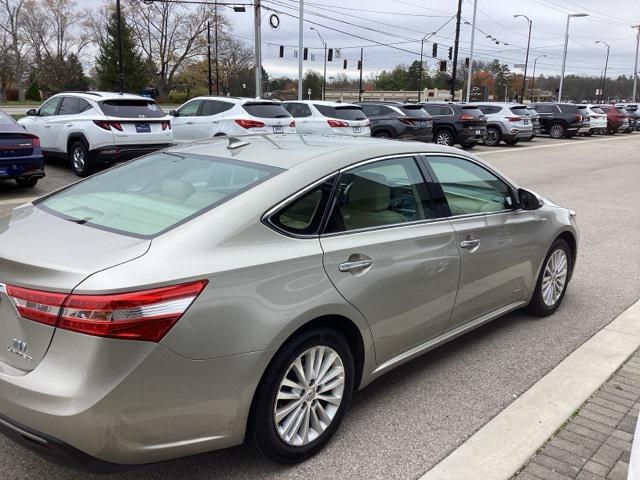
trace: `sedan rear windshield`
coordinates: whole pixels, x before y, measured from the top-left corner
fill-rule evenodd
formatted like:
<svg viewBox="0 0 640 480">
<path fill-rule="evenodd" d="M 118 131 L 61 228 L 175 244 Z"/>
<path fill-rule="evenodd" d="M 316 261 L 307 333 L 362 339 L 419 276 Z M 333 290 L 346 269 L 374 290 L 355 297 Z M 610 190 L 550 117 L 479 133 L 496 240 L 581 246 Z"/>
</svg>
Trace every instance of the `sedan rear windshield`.
<svg viewBox="0 0 640 480">
<path fill-rule="evenodd" d="M 406 116 L 417 118 L 429 118 L 430 116 L 422 107 L 422 105 L 404 105 L 399 107 Z"/>
<path fill-rule="evenodd" d="M 336 107 L 316 104 L 315 106 L 321 114 L 327 117 L 344 120 L 364 120 L 368 117 L 364 113 L 361 107 L 352 105 L 348 106 L 338 106 Z"/>
<path fill-rule="evenodd" d="M 264 118 L 287 118 L 291 116 L 287 110 L 280 104 L 268 102 L 253 102 L 251 103 L 247 103 L 242 106 L 246 112 L 255 117 Z"/>
<path fill-rule="evenodd" d="M 277 174 L 281 169 L 242 161 L 190 154 L 162 152 L 146 156 L 90 178 L 36 203 L 41 208 L 50 213 L 79 224 L 141 238 L 151 238 L 194 218 Z"/>
<path fill-rule="evenodd" d="M 153 100 L 143 100 L 117 99 L 115 100 L 106 100 L 98 103 L 105 116 L 124 118 L 160 118 L 166 115 Z"/>
</svg>

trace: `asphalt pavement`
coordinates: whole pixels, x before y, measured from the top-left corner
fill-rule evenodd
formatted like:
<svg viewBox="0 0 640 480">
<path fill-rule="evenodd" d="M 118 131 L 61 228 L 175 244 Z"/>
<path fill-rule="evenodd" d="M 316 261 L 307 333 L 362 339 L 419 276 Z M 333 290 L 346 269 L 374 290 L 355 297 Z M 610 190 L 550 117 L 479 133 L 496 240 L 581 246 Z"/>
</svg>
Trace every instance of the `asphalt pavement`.
<svg viewBox="0 0 640 480">
<path fill-rule="evenodd" d="M 578 212 L 581 239 L 576 271 L 562 307 L 554 316 L 541 319 L 518 311 L 478 329 L 387 374 L 356 395 L 352 407 L 335 439 L 317 456 L 301 465 L 284 467 L 267 462 L 249 447 L 240 447 L 128 470 L 108 477 L 115 479 L 306 479 L 310 478 L 361 479 L 417 478 L 443 458 L 578 347 L 640 297 L 640 213 L 640 135 L 618 135 L 614 137 L 579 138 L 563 141 L 540 138 L 511 147 L 478 147 L 473 151 L 518 183 Z M 64 480 L 92 477 L 50 463 L 0 437 L 0 479 L 52 478 Z M 0 215 L 12 206 L 12 200 L 43 193 L 76 178 L 59 162 L 47 164 L 47 178 L 31 192 L 15 188 L 8 182 L 0 183 Z"/>
</svg>

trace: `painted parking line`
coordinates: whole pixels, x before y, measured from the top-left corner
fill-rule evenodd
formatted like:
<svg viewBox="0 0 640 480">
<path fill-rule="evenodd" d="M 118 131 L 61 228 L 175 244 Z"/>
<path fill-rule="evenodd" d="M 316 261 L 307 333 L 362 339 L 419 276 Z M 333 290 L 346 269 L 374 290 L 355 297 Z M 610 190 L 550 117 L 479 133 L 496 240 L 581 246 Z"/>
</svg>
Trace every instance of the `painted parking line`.
<svg viewBox="0 0 640 480">
<path fill-rule="evenodd" d="M 633 138 L 637 139 L 640 137 L 633 135 L 622 137 L 615 137 L 584 140 L 577 140 L 553 143 L 551 144 L 539 145 L 523 147 L 513 147 L 504 149 L 488 151 L 474 152 L 477 155 L 488 155 L 521 152 L 527 150 L 534 149 L 551 148 L 569 145 L 583 145 L 588 143 L 592 143 L 610 141 L 616 141 Z"/>
<path fill-rule="evenodd" d="M 626 360 L 640 345 L 640 299 L 587 341 L 468 439 L 432 469 L 423 475 L 420 480 L 483 479 L 508 480 L 546 441 Z"/>
<path fill-rule="evenodd" d="M 15 197 L 17 198 L 0 199 L 0 205 L 17 204 L 22 204 L 33 201 L 34 200 L 39 197 Z"/>
</svg>

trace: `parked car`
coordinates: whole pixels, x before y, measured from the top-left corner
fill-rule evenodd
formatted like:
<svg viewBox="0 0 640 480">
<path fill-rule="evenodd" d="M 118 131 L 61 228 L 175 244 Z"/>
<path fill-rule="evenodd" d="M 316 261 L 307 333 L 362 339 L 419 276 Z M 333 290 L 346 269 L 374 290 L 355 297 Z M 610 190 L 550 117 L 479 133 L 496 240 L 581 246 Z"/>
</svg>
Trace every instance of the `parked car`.
<svg viewBox="0 0 640 480">
<path fill-rule="evenodd" d="M 46 455 L 69 456 L 79 462 L 148 463 L 228 447 L 250 439 L 267 458 L 284 463 L 301 462 L 320 450 L 337 431 L 354 392 L 390 370 L 462 334 L 520 307 L 542 316 L 553 314 L 562 303 L 577 257 L 578 236 L 573 212 L 519 187 L 477 158 L 457 149 L 430 144 L 342 136 L 260 135 L 223 138 L 177 146 L 121 165 L 14 210 L 11 218 L 0 218 L 0 428 L 18 442 Z M 46 248 L 34 232 L 47 232 Z"/>
<path fill-rule="evenodd" d="M 481 112 L 485 115 L 487 124 L 486 131 L 483 141 L 486 146 L 498 146 L 502 140 L 508 145 L 515 145 L 520 139 L 529 140 L 533 137 L 533 127 L 530 116 L 525 105 L 512 103 L 488 102 L 481 102 L 476 104 Z"/>
<path fill-rule="evenodd" d="M 280 102 L 276 101 L 250 98 L 203 96 L 188 101 L 175 110 L 170 110 L 174 134 L 174 140 L 179 143 L 211 138 L 217 136 L 234 135 L 284 133 L 296 133 L 296 122 Z"/>
<path fill-rule="evenodd" d="M 569 103 L 536 103 L 532 104 L 533 108 L 537 111 L 540 116 L 541 131 L 556 139 L 574 137 L 580 129 L 584 127 L 582 114 L 579 113 L 577 105 Z"/>
<path fill-rule="evenodd" d="M 628 117 L 624 111 L 614 105 L 599 105 L 599 108 L 604 111 L 607 116 L 607 133 L 611 135 L 619 132 L 623 132 L 628 129 L 629 123 Z"/>
<path fill-rule="evenodd" d="M 637 131 L 640 130 L 640 113 L 638 104 L 632 103 L 628 103 L 624 104 L 617 104 L 624 108 L 630 118 L 630 125 L 633 131 Z"/>
<path fill-rule="evenodd" d="M 18 121 L 28 131 L 39 137 L 44 155 L 68 159 L 74 172 L 79 176 L 86 176 L 95 171 L 98 167 L 133 158 L 171 145 L 173 141 L 170 119 L 153 100 L 142 96 L 104 92 L 69 92 L 55 95 L 48 99 L 37 109 L 28 110 L 27 115 Z"/>
<path fill-rule="evenodd" d="M 433 133 L 431 116 L 423 110 L 421 105 L 397 102 L 371 101 L 355 103 L 361 107 L 371 123 L 371 136 L 379 138 L 390 138 L 403 139 L 427 142 L 431 142 Z"/>
<path fill-rule="evenodd" d="M 590 131 L 585 135 L 599 134 L 603 134 L 607 132 L 607 116 L 605 112 L 601 109 L 599 105 L 579 105 L 578 107 L 580 110 L 585 109 L 589 113 L 590 119 Z"/>
<path fill-rule="evenodd" d="M 531 105 L 527 105 L 527 112 L 530 116 L 533 129 L 533 136 L 528 139 L 524 139 L 525 141 L 529 141 L 536 136 L 541 135 L 540 116 L 538 113 Z"/>
<path fill-rule="evenodd" d="M 630 133 L 636 129 L 636 115 L 631 114 L 625 107 L 620 106 L 616 106 L 624 115 L 627 120 L 627 124 L 620 128 L 620 133 Z"/>
<path fill-rule="evenodd" d="M 459 144 L 464 148 L 471 148 L 484 139 L 486 128 L 486 119 L 484 114 L 478 109 L 476 105 L 465 104 L 428 102 L 423 104 L 423 108 L 432 116 L 433 120 L 434 142 L 438 144 L 451 146 L 455 144 Z"/>
<path fill-rule="evenodd" d="M 282 106 L 295 118 L 297 133 L 307 134 L 311 133 L 358 136 L 371 136 L 370 122 L 361 106 L 352 104 L 322 101 L 285 101 Z"/>
<path fill-rule="evenodd" d="M 14 179 L 19 187 L 34 187 L 40 178 L 45 176 L 43 155 L 38 137 L 25 131 L 11 116 L 0 110 L 0 180 Z"/>
</svg>

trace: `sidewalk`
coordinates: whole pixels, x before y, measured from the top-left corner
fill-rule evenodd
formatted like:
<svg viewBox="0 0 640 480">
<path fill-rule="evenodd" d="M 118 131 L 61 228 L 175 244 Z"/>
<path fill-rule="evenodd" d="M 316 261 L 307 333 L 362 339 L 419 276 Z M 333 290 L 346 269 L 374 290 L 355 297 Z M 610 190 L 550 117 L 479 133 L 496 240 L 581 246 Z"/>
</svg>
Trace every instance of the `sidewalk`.
<svg viewBox="0 0 640 480">
<path fill-rule="evenodd" d="M 634 432 L 636 427 L 640 405 L 640 350 L 634 353 L 615 374 L 596 391 L 565 424 L 545 444 L 524 466 L 520 473 L 513 477 L 519 480 L 626 480 Z"/>
</svg>

